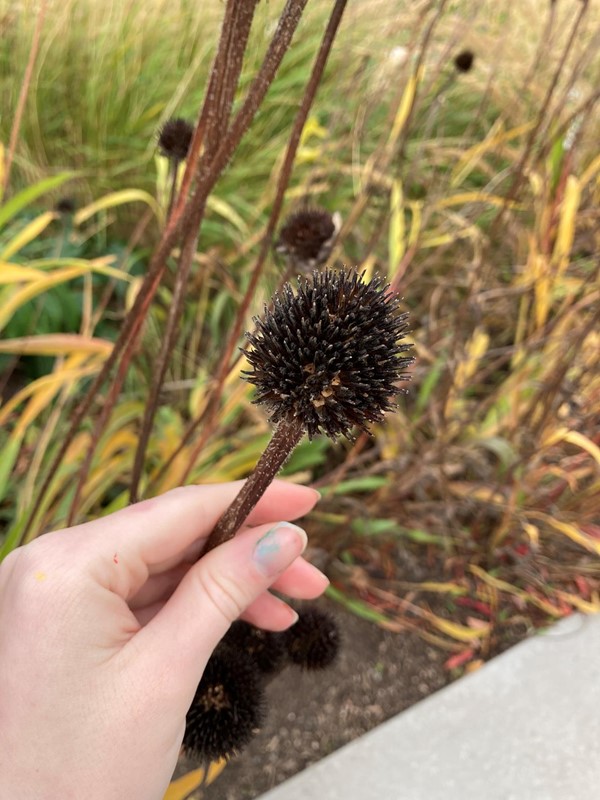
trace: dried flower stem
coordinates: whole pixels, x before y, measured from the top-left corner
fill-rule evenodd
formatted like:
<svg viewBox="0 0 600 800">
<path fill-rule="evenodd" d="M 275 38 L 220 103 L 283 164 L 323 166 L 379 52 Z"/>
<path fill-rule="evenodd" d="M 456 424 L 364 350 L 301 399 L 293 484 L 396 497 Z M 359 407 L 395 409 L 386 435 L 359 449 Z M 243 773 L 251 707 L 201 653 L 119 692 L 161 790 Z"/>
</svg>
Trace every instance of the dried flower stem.
<svg viewBox="0 0 600 800">
<path fill-rule="evenodd" d="M 211 534 L 201 555 L 203 555 L 234 536 L 273 480 L 278 472 L 302 438 L 304 431 L 299 422 L 291 423 L 283 420 L 278 426 L 265 450 L 258 461 L 254 470 L 233 502 L 221 517 Z"/>
<path fill-rule="evenodd" d="M 232 368 L 231 359 L 235 347 L 239 339 L 249 305 L 254 294 L 269 250 L 280 214 L 304 126 L 314 99 L 348 0 L 337 0 L 333 8 L 291 133 L 283 163 L 279 174 L 275 196 L 267 228 L 263 237 L 259 254 L 255 263 L 250 281 L 237 313 L 236 319 L 220 360 L 216 378 L 210 401 L 201 414 L 192 421 L 184 433 L 181 441 L 160 472 L 159 477 L 163 474 L 189 441 L 200 424 L 205 423 L 204 431 L 195 445 L 182 480 L 184 483 L 211 433 L 213 422 L 219 407 L 220 400 L 226 378 Z"/>
<path fill-rule="evenodd" d="M 523 181 L 525 173 L 525 167 L 530 156 L 554 94 L 556 90 L 567 59 L 573 46 L 579 28 L 587 11 L 587 3 L 583 3 L 573 24 L 568 40 L 562 53 L 540 109 L 536 122 L 531 130 L 519 161 L 514 171 L 514 178 L 508 192 L 496 217 L 490 235 L 492 239 L 498 233 L 499 227 L 504 219 L 509 207 L 516 198 Z"/>
<path fill-rule="evenodd" d="M 214 155 L 219 142 L 218 133 L 227 128 L 235 93 L 239 80 L 245 51 L 255 10 L 258 0 L 243 5 L 229 0 L 222 29 L 221 41 L 209 84 L 208 98 L 210 105 L 205 112 L 208 123 L 204 154 L 201 162 L 208 163 Z M 196 226 L 191 226 L 185 233 L 180 255 L 173 295 L 165 330 L 145 409 L 133 466 L 130 490 L 130 501 L 136 502 L 139 495 L 139 487 L 145 454 L 159 402 L 160 392 L 177 335 L 185 300 L 185 291 L 197 246 L 199 230 L 202 220 L 201 215 Z"/>
<path fill-rule="evenodd" d="M 0 201 L 5 195 L 9 185 L 11 171 L 26 102 L 31 82 L 33 71 L 39 48 L 41 34 L 47 7 L 47 0 L 42 0 L 39 10 L 28 59 L 20 91 L 10 136 L 6 160 L 3 185 L 0 189 Z"/>
</svg>

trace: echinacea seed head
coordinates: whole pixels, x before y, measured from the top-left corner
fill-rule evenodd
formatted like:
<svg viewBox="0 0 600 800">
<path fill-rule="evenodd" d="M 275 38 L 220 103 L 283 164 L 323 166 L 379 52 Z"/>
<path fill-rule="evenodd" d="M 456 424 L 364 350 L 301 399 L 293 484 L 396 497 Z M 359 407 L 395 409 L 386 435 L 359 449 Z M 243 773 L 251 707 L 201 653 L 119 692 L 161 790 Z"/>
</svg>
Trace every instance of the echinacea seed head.
<svg viewBox="0 0 600 800">
<path fill-rule="evenodd" d="M 328 269 L 300 279 L 296 294 L 288 283 L 274 299 L 272 309 L 267 309 L 262 319 L 256 319 L 256 333 L 246 335 L 253 348 L 246 355 L 252 370 L 245 373 L 245 379 L 256 386 L 255 403 L 264 404 L 273 423 L 285 422 L 306 431 L 310 439 L 322 432 L 334 439 L 341 435 L 351 439 L 354 426 L 366 432 L 370 424 L 381 421 L 385 413 L 395 407 L 394 398 L 400 391 L 396 383 L 409 378 L 403 371 L 415 359 L 401 355 L 411 349 L 411 344 L 401 343 L 407 328 L 407 313 L 400 313 L 398 297 L 379 276 L 367 281 L 355 271 L 336 271 Z"/>
<path fill-rule="evenodd" d="M 341 220 L 339 214 L 332 215 L 323 209 L 313 208 L 307 208 L 290 215 L 286 220 L 280 231 L 279 238 L 275 246 L 276 251 L 283 254 L 290 259 L 295 268 L 305 271 L 309 271 L 315 267 L 323 265 L 331 253 L 333 242 L 341 224 Z"/>
<path fill-rule="evenodd" d="M 282 667 L 285 654 L 283 642 L 281 634 L 265 630 L 238 619 L 232 624 L 223 641 L 229 646 L 248 655 L 256 665 L 261 673 L 266 675 L 275 673 Z"/>
<path fill-rule="evenodd" d="M 231 648 L 221 644 L 210 658 L 187 714 L 183 746 L 190 755 L 206 762 L 235 755 L 248 743 L 261 723 L 264 715 L 264 692 L 257 668 L 251 658 Z"/>
<path fill-rule="evenodd" d="M 158 146 L 161 154 L 166 157 L 178 161 L 186 160 L 194 131 L 194 127 L 184 119 L 180 118 L 174 118 L 169 120 L 165 123 L 160 131 L 158 138 Z"/>
<path fill-rule="evenodd" d="M 314 670 L 327 668 L 334 662 L 338 654 L 340 645 L 340 634 L 338 626 L 334 619 L 330 614 L 315 607 L 307 607 L 299 612 L 299 618 L 295 624 L 285 632 L 285 643 L 289 659 L 296 665 L 308 670 Z"/>
<path fill-rule="evenodd" d="M 470 50 L 464 50 L 458 53 L 454 59 L 454 65 L 458 72 L 467 73 L 472 69 L 475 57 L 474 53 Z"/>
</svg>

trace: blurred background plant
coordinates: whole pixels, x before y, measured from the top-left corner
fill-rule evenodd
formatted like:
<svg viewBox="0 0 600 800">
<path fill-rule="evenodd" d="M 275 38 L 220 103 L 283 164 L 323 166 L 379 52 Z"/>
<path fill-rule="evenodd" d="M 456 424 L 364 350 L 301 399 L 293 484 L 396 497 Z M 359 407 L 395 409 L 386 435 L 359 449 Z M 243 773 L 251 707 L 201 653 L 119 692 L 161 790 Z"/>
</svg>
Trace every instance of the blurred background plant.
<svg viewBox="0 0 600 800">
<path fill-rule="evenodd" d="M 328 262 L 385 274 L 406 299 L 417 358 L 409 393 L 376 436 L 349 444 L 302 443 L 284 470 L 289 479 L 316 484 L 325 497 L 309 522 L 313 551 L 332 577 L 331 598 L 392 631 L 413 629 L 448 652 L 447 669 L 468 670 L 533 629 L 574 611 L 600 611 L 600 90 L 600 9 L 592 1 L 424 0 L 414 3 L 350 2 L 301 137 L 283 203 L 284 216 L 310 205 L 341 214 L 342 226 Z M 100 391 L 55 469 L 68 424 L 113 346 L 148 274 L 150 256 L 165 228 L 169 190 L 166 160 L 157 153 L 157 132 L 172 115 L 196 119 L 215 54 L 224 3 L 67 1 L 47 6 L 13 157 L 9 148 L 11 130 L 41 3 L 4 1 L 0 7 L 2 165 L 14 161 L 0 216 L 0 387 L 0 509 L 2 554 L 46 530 L 117 509 L 128 503 L 141 424 L 178 284 L 177 252 L 169 259 L 112 410 L 96 435 L 92 431 L 107 402 Z M 135 496 L 150 496 L 182 483 L 238 479 L 248 474 L 270 435 L 264 414 L 251 404 L 251 388 L 240 380 L 242 333 L 282 279 L 287 266 L 276 252 L 251 284 L 263 243 L 269 239 L 288 139 L 333 4 L 311 0 L 259 112 L 206 202 L 206 213 L 185 286 L 181 320 L 161 379 Z M 239 113 L 272 38 L 283 2 L 258 3 L 232 113 Z M 81 472 L 95 435 L 99 439 L 88 467 Z"/>
</svg>

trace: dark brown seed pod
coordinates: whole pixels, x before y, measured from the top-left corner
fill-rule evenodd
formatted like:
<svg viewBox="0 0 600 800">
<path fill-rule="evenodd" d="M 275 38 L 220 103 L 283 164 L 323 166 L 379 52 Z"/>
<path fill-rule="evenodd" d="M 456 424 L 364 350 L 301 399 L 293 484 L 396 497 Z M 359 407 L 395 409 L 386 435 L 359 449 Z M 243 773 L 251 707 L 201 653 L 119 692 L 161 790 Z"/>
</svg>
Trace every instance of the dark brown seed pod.
<svg viewBox="0 0 600 800">
<path fill-rule="evenodd" d="M 262 674 L 266 675 L 273 674 L 282 668 L 285 657 L 285 651 L 282 634 L 264 630 L 241 620 L 234 622 L 224 638 L 224 642 L 230 647 L 249 656 L 254 662 Z"/>
<path fill-rule="evenodd" d="M 315 607 L 307 607 L 299 612 L 299 620 L 283 634 L 287 652 L 290 659 L 293 663 L 307 670 L 323 669 L 331 665 L 335 660 L 338 654 L 340 645 L 340 633 L 337 624 L 331 615 Z"/>
<path fill-rule="evenodd" d="M 351 439 L 354 426 L 366 431 L 369 424 L 381 421 L 385 413 L 394 407 L 393 397 L 399 392 L 397 383 L 409 377 L 402 371 L 414 360 L 410 357 L 398 357 L 411 347 L 399 342 L 407 329 L 407 314 L 399 312 L 399 300 L 379 276 L 367 282 L 355 271 L 327 271 L 300 280 L 297 295 L 289 284 L 275 297 L 272 310 L 266 310 L 263 320 L 256 319 L 257 333 L 247 335 L 253 349 L 246 355 L 253 370 L 243 374 L 257 389 L 255 402 L 266 406 L 273 424 L 283 421 L 305 430 L 311 439 L 321 431 L 334 439 L 341 434 Z"/>
<path fill-rule="evenodd" d="M 207 665 L 186 718 L 186 726 L 183 744 L 185 751 L 192 756 L 205 762 L 230 757 L 238 753 L 251 739 L 264 718 L 264 692 L 257 667 L 249 657 L 221 644 L 213 654 Z"/>
<path fill-rule="evenodd" d="M 74 199 L 70 197 L 63 197 L 57 201 L 54 208 L 57 213 L 64 215 L 70 215 L 74 213 L 76 209 L 76 204 Z"/>
<path fill-rule="evenodd" d="M 470 50 L 464 50 L 459 53 L 454 59 L 454 63 L 455 67 L 459 72 L 466 73 L 472 69 L 474 62 L 475 57 L 474 53 Z"/>
<path fill-rule="evenodd" d="M 341 224 L 339 214 L 332 215 L 323 209 L 309 208 L 298 211 L 287 218 L 280 231 L 279 238 L 275 246 L 276 251 L 286 256 L 290 261 L 293 267 L 302 271 L 309 271 L 315 267 L 323 265 L 331 253 L 333 242 Z"/>
<path fill-rule="evenodd" d="M 162 128 L 159 134 L 158 141 L 158 146 L 161 154 L 166 157 L 178 161 L 182 161 L 186 159 L 194 132 L 194 127 L 184 119 L 180 118 L 175 118 L 167 121 Z"/>
</svg>

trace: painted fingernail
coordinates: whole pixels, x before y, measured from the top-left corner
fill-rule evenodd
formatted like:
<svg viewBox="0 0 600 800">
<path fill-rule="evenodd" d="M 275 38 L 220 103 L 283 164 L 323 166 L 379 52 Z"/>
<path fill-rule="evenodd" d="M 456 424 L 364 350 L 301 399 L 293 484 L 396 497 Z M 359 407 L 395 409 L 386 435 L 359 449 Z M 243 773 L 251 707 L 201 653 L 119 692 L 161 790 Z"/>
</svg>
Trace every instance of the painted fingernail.
<svg viewBox="0 0 600 800">
<path fill-rule="evenodd" d="M 287 522 L 280 522 L 269 531 L 256 543 L 253 554 L 254 561 L 262 573 L 270 577 L 278 574 L 290 565 L 306 548 L 307 536 L 304 530 L 297 526 Z"/>
</svg>

